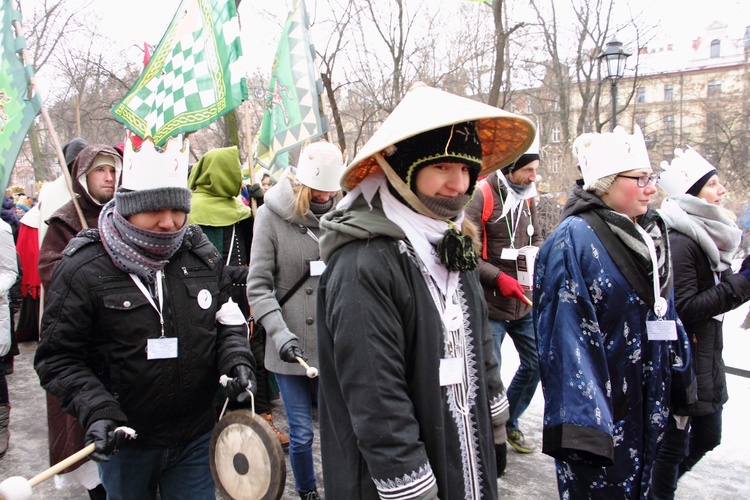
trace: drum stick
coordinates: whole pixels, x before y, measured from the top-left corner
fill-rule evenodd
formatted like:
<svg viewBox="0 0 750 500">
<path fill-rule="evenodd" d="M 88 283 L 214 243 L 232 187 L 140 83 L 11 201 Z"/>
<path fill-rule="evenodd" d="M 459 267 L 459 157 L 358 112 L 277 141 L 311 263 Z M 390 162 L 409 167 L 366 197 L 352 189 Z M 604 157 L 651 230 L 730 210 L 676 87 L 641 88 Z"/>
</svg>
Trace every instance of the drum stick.
<svg viewBox="0 0 750 500">
<path fill-rule="evenodd" d="M 89 445 L 28 480 L 22 477 L 18 476 L 11 477 L 0 483 L 0 498 L 7 500 L 25 500 L 31 497 L 31 492 L 32 488 L 47 480 L 70 466 L 87 457 L 95 451 L 95 443 L 90 443 Z M 134 430 L 125 426 L 117 427 L 114 432 L 124 432 L 129 439 L 135 438 L 136 434 Z"/>
<path fill-rule="evenodd" d="M 524 294 L 523 297 L 523 302 L 530 306 L 533 306 L 533 304 L 531 300 L 527 297 Z"/>
<path fill-rule="evenodd" d="M 309 378 L 316 378 L 318 375 L 318 369 L 314 367 L 310 367 L 301 357 L 297 356 L 295 356 L 297 360 L 306 370 L 306 376 Z"/>
</svg>

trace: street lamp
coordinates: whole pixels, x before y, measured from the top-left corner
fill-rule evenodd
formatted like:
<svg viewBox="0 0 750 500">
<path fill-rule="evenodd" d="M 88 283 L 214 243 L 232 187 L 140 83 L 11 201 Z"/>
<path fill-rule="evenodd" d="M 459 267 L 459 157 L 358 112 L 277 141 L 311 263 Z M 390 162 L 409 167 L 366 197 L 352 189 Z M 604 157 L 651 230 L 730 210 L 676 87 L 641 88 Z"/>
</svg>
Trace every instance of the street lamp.
<svg viewBox="0 0 750 500">
<path fill-rule="evenodd" d="M 606 62 L 608 78 L 611 80 L 612 120 L 612 130 L 616 127 L 617 86 L 617 82 L 624 74 L 626 60 L 631 54 L 624 51 L 622 42 L 620 42 L 614 38 L 606 44 L 606 48 L 598 58 Z"/>
</svg>

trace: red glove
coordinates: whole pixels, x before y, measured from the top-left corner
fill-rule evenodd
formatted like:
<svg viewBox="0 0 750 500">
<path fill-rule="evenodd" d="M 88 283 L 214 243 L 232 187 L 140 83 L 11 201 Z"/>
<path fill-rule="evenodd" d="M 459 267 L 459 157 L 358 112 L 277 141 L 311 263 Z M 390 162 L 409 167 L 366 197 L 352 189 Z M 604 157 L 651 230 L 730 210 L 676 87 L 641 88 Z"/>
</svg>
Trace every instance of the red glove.
<svg viewBox="0 0 750 500">
<path fill-rule="evenodd" d="M 497 285 L 501 293 L 504 297 L 517 299 L 526 303 L 528 302 L 523 289 L 517 280 L 505 273 L 501 272 L 497 279 Z"/>
</svg>

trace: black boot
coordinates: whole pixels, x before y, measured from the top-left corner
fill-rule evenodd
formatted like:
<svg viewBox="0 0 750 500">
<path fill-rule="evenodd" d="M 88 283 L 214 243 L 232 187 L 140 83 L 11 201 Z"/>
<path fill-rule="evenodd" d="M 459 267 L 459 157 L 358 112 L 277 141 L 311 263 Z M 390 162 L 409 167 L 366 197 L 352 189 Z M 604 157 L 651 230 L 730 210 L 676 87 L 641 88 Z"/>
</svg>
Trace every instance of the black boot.
<svg viewBox="0 0 750 500">
<path fill-rule="evenodd" d="M 4 456 L 8 448 L 9 440 L 9 423 L 10 403 L 0 404 L 0 459 Z"/>
<path fill-rule="evenodd" d="M 495 453 L 497 473 L 497 478 L 501 477 L 504 473 L 506 468 L 507 462 L 507 446 L 506 442 L 501 444 L 495 444 Z"/>
<path fill-rule="evenodd" d="M 298 492 L 302 500 L 320 500 L 320 497 L 317 491 L 317 488 L 312 488 L 314 489 L 306 492 L 300 491 L 298 491 Z"/>
</svg>

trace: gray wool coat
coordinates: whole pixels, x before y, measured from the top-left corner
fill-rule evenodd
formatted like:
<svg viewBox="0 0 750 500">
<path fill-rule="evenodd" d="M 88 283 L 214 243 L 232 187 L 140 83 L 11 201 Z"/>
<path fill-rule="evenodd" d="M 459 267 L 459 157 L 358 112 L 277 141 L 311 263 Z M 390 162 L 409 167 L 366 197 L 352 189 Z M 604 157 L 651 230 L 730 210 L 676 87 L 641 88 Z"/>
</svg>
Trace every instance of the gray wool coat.
<svg viewBox="0 0 750 500">
<path fill-rule="evenodd" d="M 300 278 L 308 268 L 310 261 L 320 260 L 318 242 L 308 233 L 308 229 L 318 238 L 320 234 L 318 218 L 309 210 L 304 218 L 294 211 L 294 192 L 290 180 L 284 176 L 281 181 L 266 192 L 263 205 L 259 208 L 256 216 L 247 283 L 248 301 L 254 318 L 260 322 L 266 330 L 265 366 L 269 371 L 280 374 L 305 376 L 305 369 L 298 363 L 288 363 L 280 359 L 279 350 L 286 342 L 296 336 L 310 366 L 318 366 L 316 303 L 319 276 L 309 276 L 282 308 L 277 303 Z M 339 201 L 336 197 L 333 206 Z"/>
</svg>

